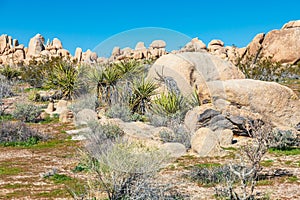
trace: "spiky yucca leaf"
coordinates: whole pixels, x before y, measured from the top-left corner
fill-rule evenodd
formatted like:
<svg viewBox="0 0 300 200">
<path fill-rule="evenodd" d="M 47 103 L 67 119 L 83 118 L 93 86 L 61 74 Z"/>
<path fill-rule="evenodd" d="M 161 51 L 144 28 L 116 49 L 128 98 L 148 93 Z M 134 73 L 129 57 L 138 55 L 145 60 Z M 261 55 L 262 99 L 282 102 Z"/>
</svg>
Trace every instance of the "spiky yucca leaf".
<svg viewBox="0 0 300 200">
<path fill-rule="evenodd" d="M 46 88 L 52 88 L 57 89 L 62 91 L 63 95 L 64 98 L 68 99 L 72 99 L 76 94 L 80 88 L 80 81 L 79 79 L 80 69 L 70 64 L 66 63 L 61 63 L 53 66 L 52 72 L 49 75 L 45 84 Z"/>
<path fill-rule="evenodd" d="M 157 90 L 157 85 L 152 81 L 151 80 L 147 80 L 143 77 L 142 79 L 138 80 L 135 81 L 133 87 L 133 94 L 130 100 L 130 105 L 133 112 L 136 112 L 140 114 L 145 114 L 146 110 L 149 106 L 148 104 L 151 100 L 151 98 L 155 93 L 156 88 Z"/>
</svg>

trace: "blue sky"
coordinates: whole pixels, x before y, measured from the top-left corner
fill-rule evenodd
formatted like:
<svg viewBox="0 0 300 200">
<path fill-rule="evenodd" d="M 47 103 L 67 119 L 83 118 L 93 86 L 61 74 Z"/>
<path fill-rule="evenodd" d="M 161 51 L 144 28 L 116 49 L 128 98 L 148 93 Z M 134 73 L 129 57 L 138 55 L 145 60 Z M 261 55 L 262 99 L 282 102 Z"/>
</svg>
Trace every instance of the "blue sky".
<svg viewBox="0 0 300 200">
<path fill-rule="evenodd" d="M 246 46 L 258 32 L 267 32 L 273 29 L 280 29 L 283 24 L 291 20 L 300 19 L 300 0 L 270 1 L 252 0 L 252 1 L 222 0 L 183 0 L 164 1 L 162 0 L 125 0 L 121 1 L 115 0 L 104 1 L 98 0 L 73 1 L 53 0 L 0 0 L 0 14 L 1 18 L 0 29 L 0 34 L 7 34 L 18 40 L 22 44 L 28 45 L 29 39 L 38 33 L 42 34 L 46 40 L 56 37 L 62 41 L 64 48 L 68 49 L 73 55 L 76 47 L 81 47 L 84 51 L 88 49 L 93 49 L 102 42 L 108 39 L 116 41 L 117 36 L 113 36 L 128 30 L 146 27 L 155 27 L 177 31 L 191 38 L 196 37 L 202 40 L 207 44 L 211 39 L 220 39 L 225 42 L 225 46 L 234 44 L 240 47 Z M 128 41 L 134 40 L 139 34 L 125 37 Z M 178 39 L 173 39 L 174 43 Z"/>
</svg>

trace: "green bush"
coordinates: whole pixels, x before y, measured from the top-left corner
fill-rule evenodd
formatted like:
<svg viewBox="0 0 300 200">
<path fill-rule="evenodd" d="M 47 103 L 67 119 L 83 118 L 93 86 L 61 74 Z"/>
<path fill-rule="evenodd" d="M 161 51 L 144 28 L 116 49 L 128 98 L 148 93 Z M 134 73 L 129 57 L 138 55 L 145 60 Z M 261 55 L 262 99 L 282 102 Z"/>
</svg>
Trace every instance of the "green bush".
<svg viewBox="0 0 300 200">
<path fill-rule="evenodd" d="M 64 62 L 62 62 L 53 66 L 52 67 L 52 71 L 48 75 L 46 78 L 45 84 L 44 84 L 46 88 L 59 90 L 62 92 L 63 98 L 68 99 L 66 100 L 74 99 L 74 97 L 79 95 L 82 92 L 86 92 L 85 87 L 86 85 L 82 82 L 81 78 L 82 68 L 79 66 L 75 66 L 70 63 Z"/>
<path fill-rule="evenodd" d="M 5 65 L 4 68 L 3 67 L 0 71 L 0 75 L 1 74 L 6 77 L 8 81 L 12 81 L 13 79 L 17 79 L 18 77 L 19 75 L 20 77 L 21 72 L 17 69 L 12 67 L 9 65 Z"/>
<path fill-rule="evenodd" d="M 161 116 L 165 116 L 168 118 L 174 118 L 175 116 L 179 116 L 179 118 L 183 119 L 186 113 L 191 107 L 191 106 L 185 97 L 184 98 L 181 94 L 177 94 L 174 92 L 168 92 L 167 94 L 161 93 L 160 97 L 156 98 L 153 102 L 151 111 L 156 114 Z"/>
<path fill-rule="evenodd" d="M 44 135 L 36 130 L 29 127 L 24 123 L 22 122 L 14 122 L 6 121 L 0 123 L 0 144 L 1 144 L 5 146 L 30 146 L 38 143 L 38 141 L 47 139 L 47 136 Z"/>
<path fill-rule="evenodd" d="M 274 130 L 272 136 L 270 143 L 270 146 L 271 148 L 283 150 L 288 149 L 292 147 L 300 146 L 300 140 L 299 136 L 298 136 L 291 131 L 287 130 L 288 131 L 280 130 Z"/>
<path fill-rule="evenodd" d="M 20 120 L 23 122 L 35 122 L 37 121 L 37 117 L 41 114 L 41 110 L 40 107 L 36 106 L 32 104 L 21 103 L 17 103 L 19 104 L 16 104 L 16 107 L 12 114 L 12 116 L 16 119 Z"/>
<path fill-rule="evenodd" d="M 283 82 L 287 79 L 293 79 L 293 77 L 299 77 L 300 73 L 299 68 L 296 67 L 298 66 L 289 65 L 283 66 L 281 63 L 277 62 L 273 62 L 271 57 L 267 57 L 267 58 L 260 54 L 257 58 L 251 57 L 239 61 L 238 64 L 239 69 L 244 73 L 246 78 L 267 81 Z"/>
<path fill-rule="evenodd" d="M 145 114 L 146 110 L 150 108 L 149 104 L 153 95 L 155 95 L 155 90 L 157 89 L 157 85 L 152 81 L 150 80 L 146 80 L 145 77 L 140 78 L 142 79 L 136 79 L 138 80 L 134 81 L 133 88 L 133 92 L 129 103 L 132 111 L 141 114 Z"/>
<path fill-rule="evenodd" d="M 38 61 L 34 59 L 29 62 L 29 65 L 25 65 L 20 68 L 21 72 L 21 79 L 26 82 L 30 84 L 33 87 L 41 88 L 43 85 L 48 72 L 51 72 L 52 70 L 52 64 L 59 61 L 56 60 L 50 61 L 46 63 L 42 63 L 41 61 Z"/>
</svg>

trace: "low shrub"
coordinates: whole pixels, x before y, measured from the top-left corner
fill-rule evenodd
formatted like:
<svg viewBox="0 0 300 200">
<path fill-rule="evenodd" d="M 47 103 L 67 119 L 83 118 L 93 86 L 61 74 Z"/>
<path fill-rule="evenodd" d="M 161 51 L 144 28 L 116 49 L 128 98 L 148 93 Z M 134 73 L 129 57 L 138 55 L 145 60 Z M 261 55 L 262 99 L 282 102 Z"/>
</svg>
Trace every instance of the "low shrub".
<svg viewBox="0 0 300 200">
<path fill-rule="evenodd" d="M 183 125 L 179 124 L 173 124 L 173 127 L 170 123 L 168 127 L 172 129 L 174 131 L 172 132 L 164 130 L 159 133 L 160 137 L 161 138 L 163 142 L 174 142 L 184 144 L 186 148 L 190 148 L 191 146 L 190 139 L 191 141 L 191 135 L 190 133 Z"/>
<path fill-rule="evenodd" d="M 236 182 L 239 178 L 231 171 L 229 166 L 228 165 L 220 166 L 210 165 L 204 166 L 206 165 L 201 165 L 197 166 L 193 167 L 190 173 L 190 179 L 194 181 L 204 185 L 214 185 L 220 183 L 224 183 L 229 180 Z M 238 168 L 238 165 L 233 167 Z"/>
<path fill-rule="evenodd" d="M 89 139 L 93 138 L 93 139 L 96 143 L 98 140 L 99 144 L 105 140 L 110 140 L 114 141 L 124 135 L 124 133 L 122 129 L 116 125 L 110 124 L 100 124 L 99 122 L 95 121 L 91 121 L 89 122 L 88 123 L 88 127 L 91 129 L 86 134 Z"/>
<path fill-rule="evenodd" d="M 16 104 L 16 107 L 12 114 L 12 116 L 16 119 L 20 120 L 23 122 L 36 122 L 37 118 L 41 113 L 41 111 L 40 107 L 36 106 L 37 105 L 22 103 L 18 103 L 20 104 Z"/>
<path fill-rule="evenodd" d="M 13 79 L 17 79 L 18 77 L 19 75 L 20 77 L 21 72 L 17 69 L 13 67 L 12 67 L 9 65 L 5 65 L 4 68 L 3 67 L 0 71 L 0 74 L 6 77 L 8 81 L 12 81 Z"/>
<path fill-rule="evenodd" d="M 36 130 L 29 127 L 24 123 L 22 122 L 14 122 L 6 121 L 0 123 L 0 144 L 4 145 L 5 146 L 30 146 L 38 143 L 38 141 L 45 140 L 49 138 Z"/>
<path fill-rule="evenodd" d="M 300 140 L 299 136 L 298 136 L 291 131 L 287 130 L 274 130 L 272 136 L 270 143 L 270 147 L 276 149 L 284 150 L 289 148 L 294 147 L 300 146 Z"/>
<path fill-rule="evenodd" d="M 132 119 L 132 115 L 131 110 L 129 106 L 118 104 L 114 104 L 116 105 L 111 105 L 108 109 L 106 113 L 107 116 L 111 118 L 118 118 L 126 122 L 131 121 Z"/>
<path fill-rule="evenodd" d="M 82 110 L 84 109 L 88 109 L 95 110 L 98 106 L 99 104 L 96 96 L 92 94 L 86 94 L 81 96 L 80 96 L 76 99 L 75 99 L 74 103 L 73 103 L 68 107 L 73 113 L 77 113 Z"/>
<path fill-rule="evenodd" d="M 13 95 L 12 88 L 11 84 L 9 82 L 4 76 L 0 75 L 0 116 L 4 114 L 4 112 L 7 108 L 7 107 L 3 102 L 3 98 L 5 98 L 9 97 Z"/>
</svg>

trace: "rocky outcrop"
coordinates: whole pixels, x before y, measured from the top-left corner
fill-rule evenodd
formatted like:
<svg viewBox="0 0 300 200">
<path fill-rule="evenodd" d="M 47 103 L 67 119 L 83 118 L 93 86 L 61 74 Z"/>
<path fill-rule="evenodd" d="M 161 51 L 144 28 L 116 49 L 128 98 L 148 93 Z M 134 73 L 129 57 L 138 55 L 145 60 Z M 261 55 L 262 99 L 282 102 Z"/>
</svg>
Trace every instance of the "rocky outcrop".
<svg viewBox="0 0 300 200">
<path fill-rule="evenodd" d="M 111 56 L 109 59 L 111 62 L 129 59 L 133 59 L 137 60 L 144 59 L 156 59 L 166 54 L 167 54 L 167 52 L 165 48 L 167 44 L 166 43 L 165 41 L 161 40 L 154 40 L 150 45 L 148 49 L 145 46 L 144 42 L 138 42 L 136 45 L 135 49 L 130 49 L 132 48 L 126 47 L 120 50 L 120 47 L 114 47 L 112 51 Z"/>
<path fill-rule="evenodd" d="M 206 50 L 206 46 L 203 41 L 199 40 L 196 36 L 196 38 L 194 38 L 189 42 L 182 48 L 177 52 L 181 52 L 179 53 L 183 52 L 200 52 Z"/>
<path fill-rule="evenodd" d="M 29 40 L 28 48 L 24 48 L 24 45 L 19 43 L 17 39 L 12 39 L 12 37 L 7 35 L 0 35 L 0 64 L 4 64 L 12 65 L 16 64 L 21 65 L 28 65 L 33 58 L 40 61 L 46 61 L 58 57 L 68 60 L 76 60 L 77 62 L 96 63 L 98 59 L 98 55 L 96 53 L 89 50 L 83 53 L 81 48 L 78 48 L 77 47 L 74 58 L 68 50 L 64 49 L 62 43 L 58 38 L 54 38 L 51 42 L 49 39 L 45 45 L 45 38 L 41 34 L 37 34 Z"/>
<path fill-rule="evenodd" d="M 247 108 L 250 112 L 257 113 L 265 117 L 276 125 L 279 126 L 284 126 L 295 127 L 300 121 L 300 104 L 299 100 L 297 96 L 290 88 L 286 87 L 274 82 L 269 82 L 247 79 L 242 80 L 233 80 L 217 81 L 207 82 L 210 97 L 214 100 L 223 99 L 233 104 L 237 104 L 241 107 Z M 217 105 L 219 107 L 223 106 Z"/>
<path fill-rule="evenodd" d="M 183 95 L 187 96 L 191 94 L 195 89 L 202 90 L 202 88 L 206 86 L 206 82 L 216 80 L 239 79 L 244 78 L 244 75 L 231 63 L 223 60 L 217 57 L 205 52 L 183 52 L 185 53 L 171 54 L 165 55 L 159 58 L 152 66 L 149 71 L 148 79 L 161 80 L 157 82 L 161 85 L 161 90 L 170 89 L 179 90 Z"/>
<path fill-rule="evenodd" d="M 29 57 L 33 57 L 38 56 L 44 49 L 45 51 L 45 47 L 44 44 L 45 40 L 43 36 L 40 34 L 35 35 L 33 38 L 30 39 L 28 47 L 28 51 L 26 56 Z"/>
<path fill-rule="evenodd" d="M 297 21 L 291 21 L 287 23 L 279 30 L 273 30 L 265 34 L 263 33 L 257 34 L 247 47 L 245 53 L 238 55 L 245 60 L 251 58 L 254 64 L 257 57 L 266 58 L 270 58 L 274 62 L 293 64 L 300 60 L 300 20 Z"/>
<path fill-rule="evenodd" d="M 294 64 L 298 61 L 300 60 L 300 27 L 295 27 L 291 28 L 278 30 L 274 30 L 267 33 L 262 44 L 263 48 L 262 49 L 262 55 L 265 57 L 271 57 L 271 59 L 275 62 Z"/>
</svg>

